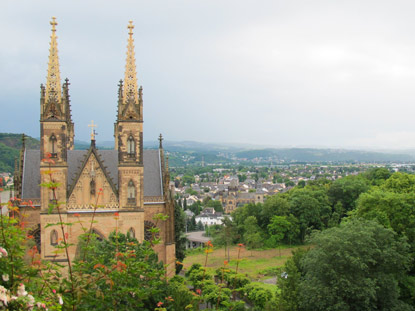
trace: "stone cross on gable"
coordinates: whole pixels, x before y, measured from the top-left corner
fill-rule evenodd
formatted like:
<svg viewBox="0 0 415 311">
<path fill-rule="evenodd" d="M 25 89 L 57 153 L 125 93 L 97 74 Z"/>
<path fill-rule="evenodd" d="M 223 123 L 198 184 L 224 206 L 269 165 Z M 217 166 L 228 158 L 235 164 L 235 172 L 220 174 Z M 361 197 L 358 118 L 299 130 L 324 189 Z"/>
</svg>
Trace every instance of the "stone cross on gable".
<svg viewBox="0 0 415 311">
<path fill-rule="evenodd" d="M 94 128 L 98 126 L 95 124 L 94 123 L 93 119 L 92 121 L 91 119 L 91 124 L 90 124 L 87 126 L 91 128 L 91 140 L 95 140 L 95 137 L 96 133 Z"/>
</svg>

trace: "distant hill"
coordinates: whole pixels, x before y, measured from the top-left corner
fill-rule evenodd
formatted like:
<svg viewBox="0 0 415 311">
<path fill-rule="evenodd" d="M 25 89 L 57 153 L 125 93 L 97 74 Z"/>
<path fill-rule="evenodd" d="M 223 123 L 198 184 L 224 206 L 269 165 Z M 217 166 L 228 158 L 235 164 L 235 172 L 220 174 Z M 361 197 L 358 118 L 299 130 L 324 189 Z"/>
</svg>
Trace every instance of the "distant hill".
<svg viewBox="0 0 415 311">
<path fill-rule="evenodd" d="M 22 134 L 6 133 L 0 133 L 0 172 L 7 172 L 11 173 L 14 172 L 14 164 L 15 160 L 19 157 L 20 150 L 22 145 Z M 26 145 L 28 149 L 38 149 L 40 145 L 39 146 L 39 141 L 31 137 L 26 136 Z"/>
<path fill-rule="evenodd" d="M 10 147 L 14 149 L 20 149 L 22 145 L 22 135 L 24 134 L 6 133 L 0 133 L 0 143 L 4 144 L 6 146 Z M 26 148 L 31 149 L 39 149 L 40 145 L 40 143 L 38 139 L 33 138 L 29 136 L 25 136 L 26 138 L 25 140 Z"/>
<path fill-rule="evenodd" d="M 189 141 L 178 142 L 168 141 L 163 141 L 163 148 L 169 153 L 169 163 L 171 167 L 191 165 L 200 165 L 202 161 L 206 164 L 221 165 L 225 164 L 238 163 L 256 164 L 302 162 L 376 162 L 380 163 L 391 162 L 415 162 L 414 152 L 408 150 L 400 152 L 380 152 L 356 150 L 334 149 L 304 148 L 262 148 L 257 146 L 236 144 L 222 144 L 204 143 Z M 14 168 L 14 159 L 19 157 L 19 153 L 21 146 L 21 134 L 7 133 L 0 133 L 0 172 L 13 172 Z M 38 149 L 40 144 L 38 139 L 26 136 L 26 145 L 28 149 Z M 113 149 L 113 141 L 106 141 L 104 142 L 97 142 L 98 149 Z M 90 148 L 90 142 L 75 141 L 75 149 L 82 150 Z M 146 141 L 143 146 L 147 149 L 151 149 L 158 148 L 160 142 L 156 141 Z"/>
<path fill-rule="evenodd" d="M 247 161 L 254 161 L 252 160 L 264 161 L 268 160 L 290 162 L 408 162 L 415 161 L 414 155 L 394 153 L 386 153 L 367 151 L 354 150 L 332 149 L 297 148 L 274 149 L 270 148 L 268 149 L 252 150 L 248 150 L 234 153 L 234 156 L 239 159 L 243 159 Z"/>
</svg>

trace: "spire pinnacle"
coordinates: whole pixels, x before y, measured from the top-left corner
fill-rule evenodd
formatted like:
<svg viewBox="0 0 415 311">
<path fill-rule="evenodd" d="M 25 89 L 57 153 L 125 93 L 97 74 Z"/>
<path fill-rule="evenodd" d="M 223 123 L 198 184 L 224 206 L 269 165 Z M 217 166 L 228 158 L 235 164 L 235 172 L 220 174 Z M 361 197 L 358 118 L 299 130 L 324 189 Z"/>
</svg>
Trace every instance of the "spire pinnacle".
<svg viewBox="0 0 415 311">
<path fill-rule="evenodd" d="M 159 149 L 163 149 L 162 143 L 163 139 L 161 132 L 158 139 L 159 141 Z"/>
<path fill-rule="evenodd" d="M 133 32 L 134 26 L 132 21 L 130 19 L 128 27 L 129 31 L 129 35 L 127 49 L 127 54 L 125 72 L 124 85 L 123 104 L 126 104 L 131 96 L 134 100 L 134 103 L 138 103 L 138 95 L 137 93 L 138 87 L 136 69 L 135 58 L 134 45 Z"/>
<path fill-rule="evenodd" d="M 60 73 L 59 66 L 58 51 L 56 31 L 56 25 L 59 25 L 56 21 L 56 17 L 52 17 L 52 21 L 50 23 L 52 26 L 52 30 L 50 46 L 49 53 L 48 72 L 46 86 L 46 102 L 54 101 L 56 103 L 60 103 L 61 99 Z"/>
<path fill-rule="evenodd" d="M 91 120 L 91 124 L 90 124 L 87 126 L 91 128 L 91 132 L 90 137 L 91 135 L 91 141 L 95 141 L 95 135 L 97 135 L 95 131 L 96 126 L 97 127 L 96 123 L 95 125 L 93 120 Z"/>
</svg>

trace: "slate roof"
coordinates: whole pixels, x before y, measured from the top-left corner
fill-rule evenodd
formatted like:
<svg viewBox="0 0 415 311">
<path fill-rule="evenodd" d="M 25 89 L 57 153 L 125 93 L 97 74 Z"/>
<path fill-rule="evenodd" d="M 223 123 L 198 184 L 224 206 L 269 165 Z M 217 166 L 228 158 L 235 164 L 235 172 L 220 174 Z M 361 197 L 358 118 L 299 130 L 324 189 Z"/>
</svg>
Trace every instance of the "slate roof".
<svg viewBox="0 0 415 311">
<path fill-rule="evenodd" d="M 22 199 L 31 199 L 40 198 L 40 150 L 25 150 L 22 186 Z M 143 158 L 144 164 L 144 196 L 163 196 L 162 184 L 161 163 L 160 154 L 159 150 L 144 150 Z M 118 151 L 114 150 L 97 150 L 101 160 L 116 187 L 118 188 Z M 82 165 L 88 150 L 70 150 L 68 153 L 68 185 L 71 185 Z"/>
</svg>

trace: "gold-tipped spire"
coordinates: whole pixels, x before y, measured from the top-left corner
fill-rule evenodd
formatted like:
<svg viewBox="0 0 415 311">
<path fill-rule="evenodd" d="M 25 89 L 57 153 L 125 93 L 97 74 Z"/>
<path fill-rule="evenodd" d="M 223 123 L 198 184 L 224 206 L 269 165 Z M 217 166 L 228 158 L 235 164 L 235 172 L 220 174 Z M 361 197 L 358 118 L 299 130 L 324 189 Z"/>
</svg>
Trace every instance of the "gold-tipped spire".
<svg viewBox="0 0 415 311">
<path fill-rule="evenodd" d="M 56 31 L 56 25 L 58 25 L 55 17 L 52 17 L 52 21 L 50 23 L 52 26 L 52 30 L 49 54 L 48 73 L 47 77 L 46 90 L 46 102 L 53 101 L 60 104 L 61 98 L 61 85 L 59 65 L 58 52 L 57 40 Z"/>
<path fill-rule="evenodd" d="M 127 54 L 125 72 L 124 85 L 123 104 L 127 103 L 130 96 L 134 97 L 134 103 L 138 103 L 138 96 L 137 92 L 138 88 L 136 68 L 135 57 L 134 47 L 133 30 L 134 28 L 133 21 L 130 20 L 127 28 L 129 29 L 129 35 L 127 49 Z"/>
</svg>

